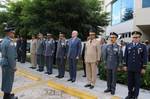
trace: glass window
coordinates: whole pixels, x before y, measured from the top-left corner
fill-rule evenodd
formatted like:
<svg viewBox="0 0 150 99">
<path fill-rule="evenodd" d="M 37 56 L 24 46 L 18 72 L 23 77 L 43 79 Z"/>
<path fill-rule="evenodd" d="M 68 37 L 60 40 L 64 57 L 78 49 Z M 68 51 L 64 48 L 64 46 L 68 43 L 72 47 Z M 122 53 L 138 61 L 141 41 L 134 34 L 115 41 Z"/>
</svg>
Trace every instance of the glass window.
<svg viewBox="0 0 150 99">
<path fill-rule="evenodd" d="M 121 14 L 120 16 L 121 10 L 121 0 L 119 0 L 115 1 L 112 5 L 112 25 L 117 24 L 121 22 Z"/>
<path fill-rule="evenodd" d="M 121 22 L 123 22 L 133 18 L 133 10 L 134 0 L 122 0 L 122 4 L 121 13 Z"/>
<path fill-rule="evenodd" d="M 112 25 L 114 25 L 128 20 L 133 18 L 133 12 L 134 0 L 116 0 L 112 5 Z"/>
<path fill-rule="evenodd" d="M 128 33 L 126 33 L 125 37 L 127 38 L 128 37 Z"/>
<path fill-rule="evenodd" d="M 143 8 L 150 7 L 150 0 L 143 0 L 142 5 Z"/>
<path fill-rule="evenodd" d="M 124 34 L 122 34 L 122 38 L 124 38 Z"/>
<path fill-rule="evenodd" d="M 129 32 L 129 37 L 131 37 L 131 32 Z"/>
</svg>

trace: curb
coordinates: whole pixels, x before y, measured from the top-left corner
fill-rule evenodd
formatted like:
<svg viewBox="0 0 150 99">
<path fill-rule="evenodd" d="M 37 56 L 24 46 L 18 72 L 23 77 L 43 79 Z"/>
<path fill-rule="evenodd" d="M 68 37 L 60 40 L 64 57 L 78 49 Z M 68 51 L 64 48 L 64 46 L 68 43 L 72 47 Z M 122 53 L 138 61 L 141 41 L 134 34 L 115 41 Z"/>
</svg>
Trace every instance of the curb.
<svg viewBox="0 0 150 99">
<path fill-rule="evenodd" d="M 78 97 L 81 99 L 98 99 L 98 97 L 94 95 L 91 94 L 91 93 L 84 91 L 79 90 L 75 88 L 67 86 L 57 83 L 53 81 L 48 81 L 48 86 L 58 90 L 60 90 L 64 92 L 73 96 Z"/>
</svg>

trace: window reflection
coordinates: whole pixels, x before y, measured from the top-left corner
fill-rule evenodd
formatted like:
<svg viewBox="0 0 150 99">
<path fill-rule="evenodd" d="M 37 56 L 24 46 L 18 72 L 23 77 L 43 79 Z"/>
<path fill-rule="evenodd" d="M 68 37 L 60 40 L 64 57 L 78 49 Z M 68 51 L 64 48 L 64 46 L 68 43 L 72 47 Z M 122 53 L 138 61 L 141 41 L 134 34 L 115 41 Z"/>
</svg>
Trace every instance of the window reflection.
<svg viewBox="0 0 150 99">
<path fill-rule="evenodd" d="M 143 9 L 144 8 L 150 7 L 150 0 L 143 0 L 142 7 L 143 5 Z"/>
<path fill-rule="evenodd" d="M 118 24 L 118 23 L 126 21 L 133 18 L 133 10 L 134 0 L 116 0 L 112 5 L 112 25 Z"/>
</svg>

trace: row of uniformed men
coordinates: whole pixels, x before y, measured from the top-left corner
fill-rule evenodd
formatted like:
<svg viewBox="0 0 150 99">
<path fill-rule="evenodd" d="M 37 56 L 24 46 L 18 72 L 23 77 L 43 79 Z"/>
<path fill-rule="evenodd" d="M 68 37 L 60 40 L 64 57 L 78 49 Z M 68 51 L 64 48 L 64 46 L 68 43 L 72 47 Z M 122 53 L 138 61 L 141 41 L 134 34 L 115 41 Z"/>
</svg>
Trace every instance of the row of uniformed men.
<svg viewBox="0 0 150 99">
<path fill-rule="evenodd" d="M 88 84 L 85 85 L 85 87 L 90 87 L 90 89 L 93 89 L 95 85 L 96 79 L 96 71 L 98 63 L 104 63 L 107 69 L 107 88 L 104 92 L 109 92 L 113 95 L 115 94 L 116 80 L 116 74 L 118 66 L 122 65 L 122 60 L 124 59 L 125 61 L 125 65 L 124 70 L 128 70 L 128 87 L 129 91 L 128 95 L 125 99 L 137 99 L 138 95 L 139 95 L 140 81 L 141 73 L 145 73 L 145 67 L 147 63 L 147 57 L 146 46 L 140 43 L 140 38 L 142 34 L 139 32 L 133 32 L 132 35 L 133 42 L 129 43 L 126 47 L 125 54 L 124 58 L 122 59 L 122 51 L 120 47 L 116 42 L 116 40 L 118 36 L 116 33 L 111 33 L 110 36 L 111 41 L 110 44 L 106 45 L 101 45 L 101 49 L 99 42 L 96 40 L 95 35 L 96 35 L 94 31 L 90 31 L 89 33 L 90 37 L 88 41 L 86 42 L 85 51 L 85 59 L 87 75 Z M 16 70 L 16 61 L 15 46 L 13 41 L 14 33 L 11 29 L 7 29 L 6 31 L 7 35 L 4 39 L 1 46 L 2 56 L 1 64 L 2 66 L 2 90 L 4 93 L 4 99 L 13 99 L 7 97 L 14 97 L 14 95 L 9 93 L 11 92 L 14 78 L 14 73 Z M 59 70 L 62 70 L 63 63 L 62 63 L 66 57 L 68 58 L 70 79 L 67 80 L 70 81 L 75 82 L 76 78 L 77 64 L 77 60 L 79 59 L 81 51 L 81 40 L 76 36 L 78 36 L 78 32 L 73 30 L 72 34 L 72 38 L 68 40 L 67 44 L 63 34 L 60 34 L 60 38 L 57 45 L 57 54 L 56 52 L 57 63 L 60 68 Z M 52 73 L 50 65 L 52 64 L 51 61 L 51 56 L 55 55 L 53 53 L 51 44 L 53 44 L 53 39 L 51 39 L 50 35 L 49 35 L 44 47 L 42 34 L 40 34 L 35 53 L 30 52 L 32 53 L 30 54 L 37 54 L 33 57 L 37 56 L 38 70 L 43 72 L 44 68 L 44 64 L 42 63 L 45 55 L 46 59 L 47 73 L 51 74 Z M 58 78 L 62 78 L 64 75 L 59 72 Z M 63 49 L 63 47 L 65 49 L 63 54 L 62 50 Z M 34 44 L 30 45 L 33 47 Z M 67 54 L 65 53 L 66 51 L 67 49 Z"/>
<path fill-rule="evenodd" d="M 31 48 L 31 60 L 32 66 L 31 68 L 35 69 L 38 64 L 38 71 L 42 72 L 43 70 L 44 72 L 44 66 L 46 65 L 47 72 L 44 73 L 48 74 L 52 74 L 52 69 L 54 61 L 55 56 L 56 58 L 56 62 L 58 66 L 59 73 L 57 77 L 59 78 L 63 78 L 65 73 L 65 62 L 66 58 L 68 58 L 69 64 L 70 76 L 70 80 L 73 82 L 75 82 L 76 78 L 76 72 L 77 58 L 78 60 L 80 55 L 81 49 L 81 40 L 77 37 L 78 33 L 77 31 L 73 31 L 72 34 L 72 38 L 67 41 L 65 38 L 65 35 L 62 33 L 59 34 L 59 40 L 57 42 L 57 47 L 56 47 L 56 43 L 52 37 L 52 34 L 48 33 L 47 34 L 47 39 L 45 39 L 43 38 L 43 34 L 39 33 L 38 35 L 38 39 L 35 39 L 35 36 L 32 37 Z M 55 52 L 56 48 L 57 49 L 56 54 Z"/>
<path fill-rule="evenodd" d="M 113 95 L 115 94 L 116 86 L 116 75 L 118 68 L 118 66 L 122 66 L 125 65 L 124 70 L 127 70 L 126 67 L 128 67 L 128 80 L 129 94 L 126 98 L 127 99 L 137 98 L 139 94 L 140 82 L 140 74 L 145 72 L 145 67 L 147 63 L 147 58 L 146 60 L 147 54 L 145 45 L 140 43 L 141 33 L 136 31 L 133 32 L 132 35 L 133 42 L 129 43 L 126 47 L 124 54 L 124 56 L 121 47 L 118 45 L 116 41 L 118 37 L 118 36 L 115 32 L 110 33 L 110 44 L 100 44 L 96 39 L 96 35 L 94 31 L 90 31 L 88 41 L 86 42 L 84 56 L 85 56 L 84 60 L 86 65 L 86 72 L 87 76 L 88 84 L 85 85 L 85 87 L 90 87 L 90 89 L 93 89 L 95 85 L 97 74 L 96 76 L 97 67 L 99 63 L 105 65 L 107 70 L 107 89 L 103 92 L 109 92 Z M 77 38 L 77 31 L 73 31 L 72 33 L 72 37 L 73 38 L 69 39 L 68 43 L 66 41 L 63 34 L 60 34 L 60 38 L 58 42 L 56 55 L 56 59 L 59 73 L 57 77 L 59 78 L 63 78 L 64 77 L 65 67 L 65 60 L 66 56 L 68 58 L 69 66 L 70 79 L 67 81 L 70 81 L 75 82 L 76 78 L 76 75 L 77 61 L 79 58 L 81 50 L 81 42 L 79 38 Z M 49 62 L 53 60 L 52 58 L 48 58 L 47 63 L 48 61 L 51 65 L 47 65 L 45 66 L 50 66 L 51 70 L 48 73 L 52 74 L 52 62 Z M 67 52 L 67 48 L 65 50 L 65 44 L 66 46 L 68 45 L 68 51 Z M 45 50 L 45 57 L 47 53 Z M 47 44 L 49 45 L 47 42 L 46 45 L 48 48 Z M 40 72 L 40 68 L 39 66 L 39 70 Z M 53 53 L 52 56 L 54 55 Z M 43 59 L 45 58 L 40 58 Z"/>
</svg>

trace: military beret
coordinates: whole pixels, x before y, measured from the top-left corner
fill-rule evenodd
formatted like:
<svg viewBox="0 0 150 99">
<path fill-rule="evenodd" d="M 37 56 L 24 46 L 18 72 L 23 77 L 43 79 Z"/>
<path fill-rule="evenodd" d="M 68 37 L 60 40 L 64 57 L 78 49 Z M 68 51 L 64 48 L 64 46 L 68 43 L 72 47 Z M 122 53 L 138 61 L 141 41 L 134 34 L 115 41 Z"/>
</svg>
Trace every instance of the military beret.
<svg viewBox="0 0 150 99">
<path fill-rule="evenodd" d="M 130 34 L 134 35 L 134 34 L 142 36 L 142 33 L 138 31 L 134 31 Z"/>
<path fill-rule="evenodd" d="M 15 33 L 15 29 L 12 27 L 8 28 L 6 28 L 5 27 L 4 32 L 8 33 L 6 32 L 10 32 Z"/>
<path fill-rule="evenodd" d="M 118 34 L 114 32 L 111 32 L 110 35 L 115 35 L 118 39 Z"/>
</svg>

